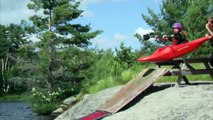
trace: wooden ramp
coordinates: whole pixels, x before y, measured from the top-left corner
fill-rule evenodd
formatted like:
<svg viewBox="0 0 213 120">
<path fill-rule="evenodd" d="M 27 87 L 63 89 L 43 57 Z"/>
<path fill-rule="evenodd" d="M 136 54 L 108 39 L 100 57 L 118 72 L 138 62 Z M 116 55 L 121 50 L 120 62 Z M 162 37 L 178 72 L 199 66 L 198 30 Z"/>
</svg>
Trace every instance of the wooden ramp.
<svg viewBox="0 0 213 120">
<path fill-rule="evenodd" d="M 136 78 L 135 78 L 128 83 L 110 99 L 97 110 L 98 111 L 104 111 L 113 114 L 117 112 L 123 108 L 126 105 L 130 102 L 136 97 L 150 86 L 168 71 L 167 70 L 166 68 L 160 68 L 158 69 L 146 69 L 139 73 Z"/>
<path fill-rule="evenodd" d="M 105 117 L 115 113 L 122 109 L 125 106 L 150 86 L 162 76 L 168 72 L 169 71 L 165 68 L 160 68 L 156 69 L 146 69 L 141 72 L 132 80 L 128 83 L 122 88 L 110 99 L 98 109 L 94 112 L 88 115 L 78 119 L 79 120 L 99 120 Z"/>
</svg>

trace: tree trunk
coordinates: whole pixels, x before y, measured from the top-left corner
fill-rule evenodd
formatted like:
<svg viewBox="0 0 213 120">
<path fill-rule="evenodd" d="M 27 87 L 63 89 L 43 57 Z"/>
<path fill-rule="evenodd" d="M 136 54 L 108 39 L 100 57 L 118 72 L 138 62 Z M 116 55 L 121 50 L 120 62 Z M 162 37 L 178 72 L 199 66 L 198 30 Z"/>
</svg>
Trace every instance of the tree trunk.
<svg viewBox="0 0 213 120">
<path fill-rule="evenodd" d="M 47 77 L 48 83 L 47 82 L 48 88 L 48 90 L 52 90 L 54 82 L 53 83 L 54 78 L 53 74 L 54 66 L 54 62 L 55 64 L 54 59 L 54 54 L 53 56 L 54 50 L 52 44 L 52 40 L 49 40 L 48 42 L 48 46 L 49 60 L 48 70 L 47 74 L 48 78 Z"/>
<path fill-rule="evenodd" d="M 0 96 L 2 96 L 4 91 L 3 91 L 4 77 L 4 62 L 2 58 L 1 60 L 1 68 L 0 81 Z"/>
<path fill-rule="evenodd" d="M 48 41 L 48 47 L 49 59 L 49 63 L 47 73 L 47 86 L 49 91 L 51 91 L 53 87 L 54 83 L 53 80 L 54 82 L 54 77 L 53 73 L 55 61 L 54 58 L 55 60 L 54 56 L 55 50 L 54 52 L 54 47 L 52 39 L 51 39 L 49 40 Z M 51 24 L 52 12 L 53 11 L 49 10 L 49 32 L 53 31 L 51 29 Z"/>
</svg>

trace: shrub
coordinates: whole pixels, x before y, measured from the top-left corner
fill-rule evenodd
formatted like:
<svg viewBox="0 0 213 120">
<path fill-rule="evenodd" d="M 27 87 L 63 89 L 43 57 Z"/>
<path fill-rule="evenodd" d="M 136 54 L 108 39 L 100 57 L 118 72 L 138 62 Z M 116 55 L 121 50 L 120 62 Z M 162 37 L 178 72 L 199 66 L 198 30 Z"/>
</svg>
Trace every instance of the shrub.
<svg viewBox="0 0 213 120">
<path fill-rule="evenodd" d="M 37 112 L 36 113 L 40 114 L 41 115 L 48 115 L 52 113 L 52 111 L 56 110 L 57 109 L 59 104 L 57 103 L 51 102 L 49 103 L 33 103 L 32 106 L 33 110 Z"/>
<path fill-rule="evenodd" d="M 33 108 L 33 110 L 40 114 L 44 115 L 48 115 L 49 114 L 54 110 L 57 108 L 60 103 L 61 100 L 59 99 L 61 94 L 64 92 L 60 89 L 57 90 L 52 92 L 39 89 L 37 89 L 33 88 L 32 93 L 33 93 L 30 100 L 32 108 Z"/>
</svg>

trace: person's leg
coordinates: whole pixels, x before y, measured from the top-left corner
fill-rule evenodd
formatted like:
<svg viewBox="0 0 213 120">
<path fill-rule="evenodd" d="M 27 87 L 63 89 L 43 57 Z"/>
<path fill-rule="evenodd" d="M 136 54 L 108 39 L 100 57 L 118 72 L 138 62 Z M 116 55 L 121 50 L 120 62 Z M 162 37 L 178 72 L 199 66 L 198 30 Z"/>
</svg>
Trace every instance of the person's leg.
<svg viewBox="0 0 213 120">
<path fill-rule="evenodd" d="M 211 54 L 209 62 L 212 68 L 213 68 L 213 52 L 212 50 L 212 54 Z M 211 39 L 210 41 L 210 45 L 212 46 L 213 49 L 213 39 Z"/>
<path fill-rule="evenodd" d="M 209 62 L 212 68 L 213 68 L 213 51 L 212 54 L 211 54 Z"/>
</svg>

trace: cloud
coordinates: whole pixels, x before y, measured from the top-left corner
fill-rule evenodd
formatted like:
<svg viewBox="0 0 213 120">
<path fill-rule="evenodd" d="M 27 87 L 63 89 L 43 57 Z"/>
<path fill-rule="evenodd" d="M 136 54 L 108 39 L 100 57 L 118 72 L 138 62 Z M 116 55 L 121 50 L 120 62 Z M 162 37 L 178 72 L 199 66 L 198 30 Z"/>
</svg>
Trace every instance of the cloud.
<svg viewBox="0 0 213 120">
<path fill-rule="evenodd" d="M 83 15 L 83 16 L 87 17 L 91 17 L 95 16 L 95 15 L 94 11 L 89 10 L 88 6 L 91 5 L 95 4 L 99 4 L 105 1 L 106 0 L 76 0 L 78 1 L 82 2 L 81 3 L 79 7 L 81 10 L 84 10 Z"/>
<path fill-rule="evenodd" d="M 141 44 L 138 40 L 137 41 L 135 37 L 126 35 L 124 34 L 117 33 L 115 34 L 111 37 L 107 37 L 104 35 L 99 35 L 95 38 L 91 40 L 92 44 L 91 48 L 96 47 L 98 49 L 105 49 L 103 50 L 110 49 L 115 50 L 115 48 L 118 48 L 119 49 L 122 42 L 125 44 L 123 45 L 133 48 L 135 50 L 139 49 L 141 45 Z"/>
<path fill-rule="evenodd" d="M 126 2 L 130 0 L 128 0 L 111 0 L 114 2 Z"/>
<path fill-rule="evenodd" d="M 122 42 L 128 39 L 128 36 L 123 34 L 117 33 L 113 36 L 113 40 L 116 41 Z"/>
<path fill-rule="evenodd" d="M 112 2 L 126 2 L 130 0 L 110 0 L 112 1 L 106 0 L 76 0 L 81 2 L 80 7 L 81 10 L 84 10 L 83 15 L 83 16 L 87 17 L 91 17 L 95 16 L 95 12 L 91 10 L 88 8 L 90 5 L 99 4 L 103 3 L 107 1 Z"/>
<path fill-rule="evenodd" d="M 145 29 L 140 27 L 136 29 L 134 34 L 137 33 L 141 35 L 142 35 L 149 33 L 154 31 L 151 29 Z"/>
<path fill-rule="evenodd" d="M 155 3 L 160 4 L 161 4 L 163 0 L 154 0 Z"/>
<path fill-rule="evenodd" d="M 112 41 L 113 42 L 112 40 L 110 43 L 110 39 L 102 35 L 99 35 L 95 38 L 91 40 L 93 41 L 91 41 L 93 45 L 91 46 L 94 47 L 94 46 L 99 49 L 104 49 L 105 50 L 111 48 L 113 45 Z"/>
<path fill-rule="evenodd" d="M 11 23 L 17 24 L 21 22 L 20 21 L 24 19 L 25 20 L 26 20 L 32 15 L 34 11 L 32 11 L 27 8 L 27 4 L 29 3 L 29 0 L 18 0 L 14 1 L 8 0 L 0 0 L 0 24 L 7 25 Z"/>
<path fill-rule="evenodd" d="M 103 35 L 99 35 L 95 38 L 92 40 L 93 48 L 94 46 L 97 47 L 99 49 L 106 49 L 104 50 L 111 48 L 111 49 L 118 48 L 120 46 L 121 42 L 127 42 L 129 37 L 127 36 L 129 35 L 119 34 L 121 33 L 117 33 L 115 34 L 114 34 L 112 38 L 109 38 Z"/>
<path fill-rule="evenodd" d="M 32 16 L 34 13 L 34 11 L 27 8 L 27 4 L 31 1 L 27 0 L 0 0 L 0 24 L 7 25 L 11 23 L 19 24 L 21 20 L 28 20 L 29 16 Z M 95 12 L 91 10 L 88 7 L 91 5 L 98 4 L 108 1 L 106 0 L 76 0 L 81 2 L 79 9 L 80 9 L 84 10 L 83 15 L 83 16 L 87 17 L 91 17 L 95 16 Z M 130 0 L 111 0 L 111 2 L 123 2 L 128 1 Z"/>
<path fill-rule="evenodd" d="M 34 14 L 36 13 L 34 11 L 27 8 L 27 4 L 31 1 L 27 0 L 14 0 L 16 1 L 10 0 L 0 0 L 0 24 L 7 25 L 11 23 L 18 24 L 19 24 L 21 20 L 28 20 L 28 18 Z M 79 0 L 77 1 L 82 1 L 80 6 L 79 9 L 81 9 L 85 11 L 83 14 L 83 15 L 88 17 L 92 17 L 96 14 L 94 12 L 88 9 L 88 6 L 91 5 L 95 4 L 99 4 L 107 0 Z"/>
</svg>

